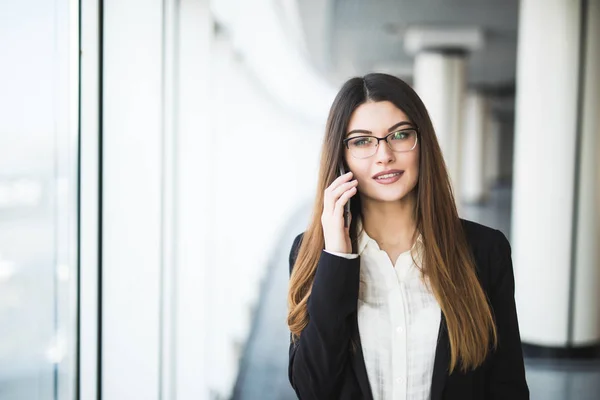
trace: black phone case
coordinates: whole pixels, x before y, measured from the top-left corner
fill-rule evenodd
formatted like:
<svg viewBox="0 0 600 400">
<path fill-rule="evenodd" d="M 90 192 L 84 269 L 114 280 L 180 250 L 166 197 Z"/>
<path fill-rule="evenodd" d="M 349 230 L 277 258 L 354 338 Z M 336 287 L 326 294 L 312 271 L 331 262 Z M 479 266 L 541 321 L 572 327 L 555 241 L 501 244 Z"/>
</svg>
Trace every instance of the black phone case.
<svg viewBox="0 0 600 400">
<path fill-rule="evenodd" d="M 344 207 L 344 227 L 348 227 L 350 223 L 350 212 L 351 214 L 350 207 L 350 200 L 352 199 L 348 199 L 348 200 Z M 340 162 L 339 169 L 340 176 L 345 174 L 346 172 L 342 162 L 341 164 Z"/>
</svg>

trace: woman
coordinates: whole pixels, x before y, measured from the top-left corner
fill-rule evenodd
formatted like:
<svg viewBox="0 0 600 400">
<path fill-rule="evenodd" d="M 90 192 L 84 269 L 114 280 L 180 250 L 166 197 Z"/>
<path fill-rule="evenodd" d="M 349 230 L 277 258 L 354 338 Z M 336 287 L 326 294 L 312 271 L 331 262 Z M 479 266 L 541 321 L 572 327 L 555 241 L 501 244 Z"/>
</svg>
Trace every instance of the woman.
<svg viewBox="0 0 600 400">
<path fill-rule="evenodd" d="M 288 324 L 291 332 L 289 360 L 289 380 L 300 399 L 462 399 L 529 399 L 514 298 L 514 281 L 509 242 L 499 231 L 459 218 L 446 167 L 426 108 L 415 92 L 402 80 L 383 74 L 370 74 L 362 78 L 349 79 L 339 92 L 330 110 L 322 152 L 317 196 L 311 222 L 306 232 L 297 236 L 291 248 Z M 351 200 L 350 225 L 344 226 L 344 205 Z M 338 176 L 340 161 L 349 173 Z"/>
</svg>

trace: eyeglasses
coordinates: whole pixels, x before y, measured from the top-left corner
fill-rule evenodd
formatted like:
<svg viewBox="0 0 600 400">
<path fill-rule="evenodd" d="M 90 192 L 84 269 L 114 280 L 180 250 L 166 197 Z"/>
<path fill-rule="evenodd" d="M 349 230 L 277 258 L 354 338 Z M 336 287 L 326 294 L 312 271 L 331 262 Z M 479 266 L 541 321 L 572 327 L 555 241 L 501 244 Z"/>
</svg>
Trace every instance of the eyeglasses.
<svg viewBox="0 0 600 400">
<path fill-rule="evenodd" d="M 360 159 L 367 158 L 373 156 L 376 152 L 380 141 L 385 140 L 392 151 L 397 152 L 405 152 L 412 151 L 416 146 L 418 138 L 418 129 L 414 128 L 395 131 L 380 139 L 374 136 L 358 136 L 344 139 L 343 141 L 344 145 L 348 148 L 352 157 Z"/>
</svg>

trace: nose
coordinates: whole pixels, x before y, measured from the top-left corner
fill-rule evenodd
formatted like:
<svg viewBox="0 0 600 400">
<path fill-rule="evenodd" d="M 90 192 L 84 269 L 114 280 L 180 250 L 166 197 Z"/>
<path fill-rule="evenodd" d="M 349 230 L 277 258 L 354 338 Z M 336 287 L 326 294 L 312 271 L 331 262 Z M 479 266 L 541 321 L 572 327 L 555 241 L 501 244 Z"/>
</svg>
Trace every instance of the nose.
<svg viewBox="0 0 600 400">
<path fill-rule="evenodd" d="M 381 163 L 392 163 L 395 159 L 395 155 L 386 141 L 380 141 L 376 150 L 375 156 L 376 162 Z"/>
</svg>

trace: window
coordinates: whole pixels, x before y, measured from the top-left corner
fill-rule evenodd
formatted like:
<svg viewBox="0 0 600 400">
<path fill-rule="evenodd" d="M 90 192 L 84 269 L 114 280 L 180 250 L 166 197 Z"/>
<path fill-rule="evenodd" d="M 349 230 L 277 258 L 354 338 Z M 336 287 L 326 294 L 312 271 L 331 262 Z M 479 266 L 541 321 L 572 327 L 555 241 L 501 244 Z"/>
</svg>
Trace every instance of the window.
<svg viewBox="0 0 600 400">
<path fill-rule="evenodd" d="M 78 29 L 76 3 L 68 0 L 33 0 L 0 3 L 0 51 L 3 56 L 0 65 L 0 189 L 0 397 L 4 400 L 31 399 L 74 399 L 75 382 L 77 286 L 77 111 L 78 107 L 77 84 Z"/>
</svg>

